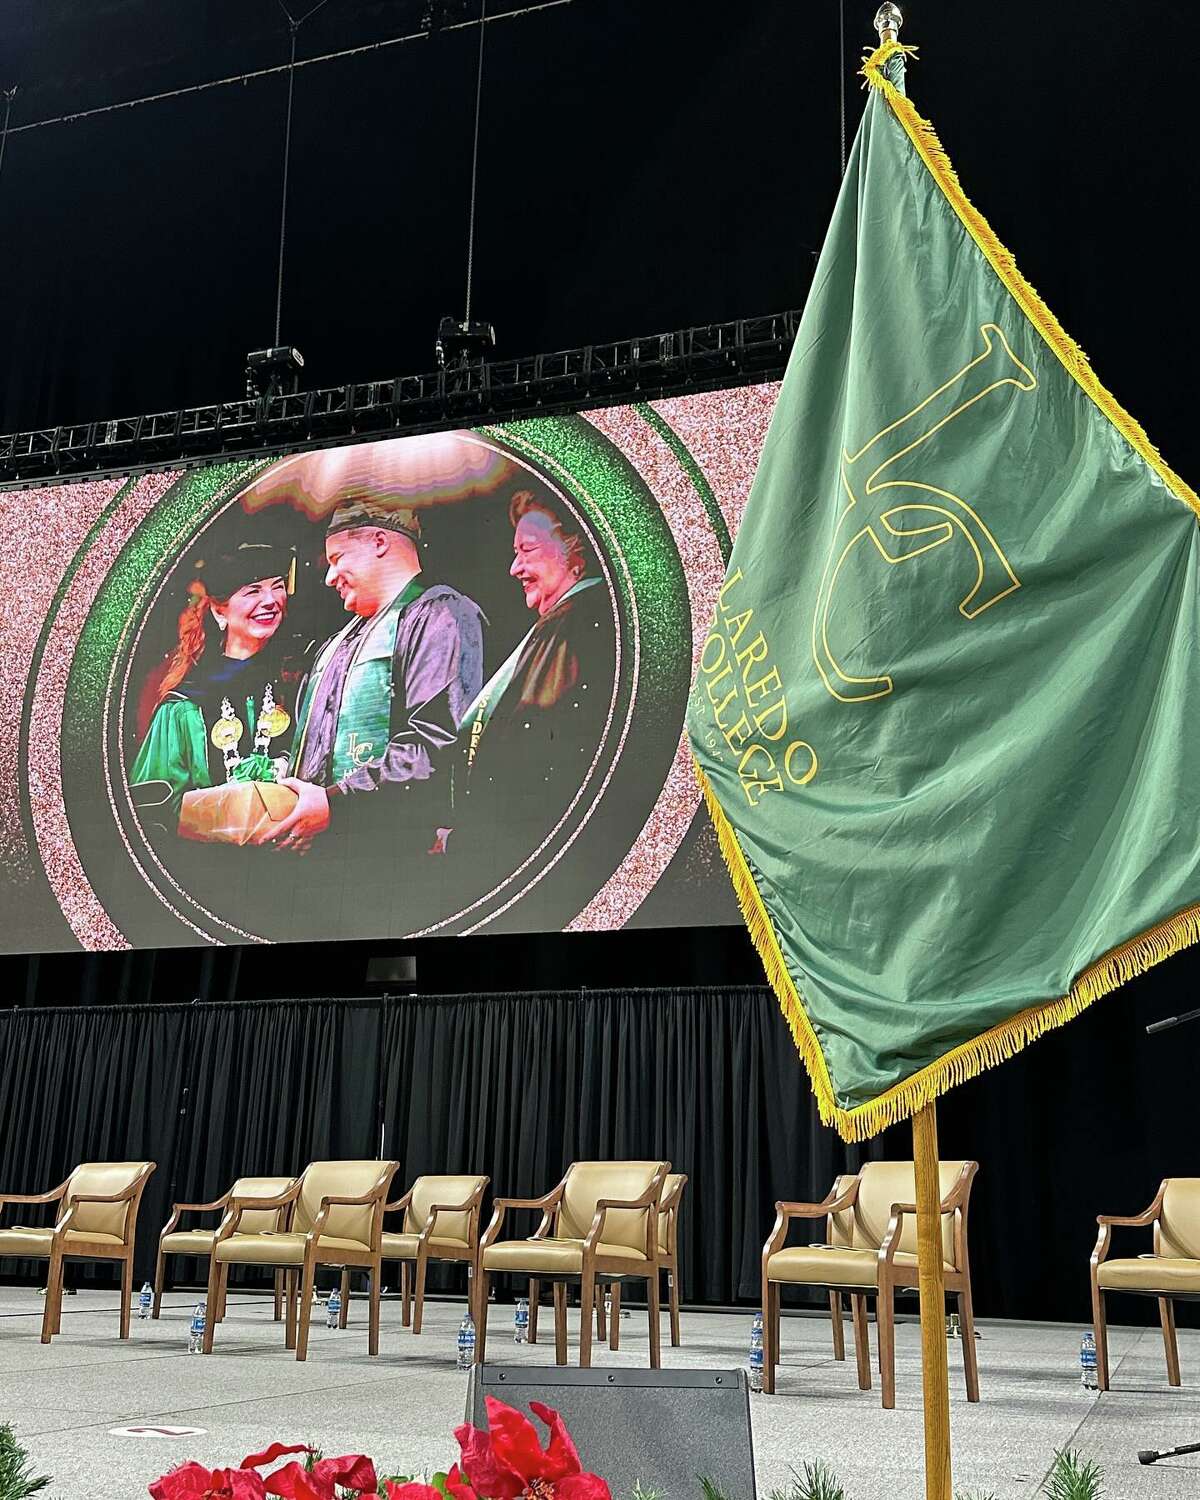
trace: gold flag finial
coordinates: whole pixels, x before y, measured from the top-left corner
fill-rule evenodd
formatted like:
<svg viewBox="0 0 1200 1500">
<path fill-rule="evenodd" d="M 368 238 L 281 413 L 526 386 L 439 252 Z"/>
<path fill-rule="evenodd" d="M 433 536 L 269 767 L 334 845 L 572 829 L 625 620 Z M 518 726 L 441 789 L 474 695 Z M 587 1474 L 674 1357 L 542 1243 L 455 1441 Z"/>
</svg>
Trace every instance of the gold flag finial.
<svg viewBox="0 0 1200 1500">
<path fill-rule="evenodd" d="M 874 20 L 874 27 L 880 37 L 880 45 L 889 41 L 897 41 L 899 31 L 903 23 L 903 16 L 897 5 L 888 0 L 877 11 Z"/>
</svg>

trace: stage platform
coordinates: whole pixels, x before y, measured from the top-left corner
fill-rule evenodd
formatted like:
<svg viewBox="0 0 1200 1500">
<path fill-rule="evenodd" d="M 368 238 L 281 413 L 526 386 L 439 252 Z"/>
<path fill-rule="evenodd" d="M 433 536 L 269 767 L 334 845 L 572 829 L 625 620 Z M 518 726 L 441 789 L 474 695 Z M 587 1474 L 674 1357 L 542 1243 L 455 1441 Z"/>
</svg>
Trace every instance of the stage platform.
<svg viewBox="0 0 1200 1500">
<path fill-rule="evenodd" d="M 31 1288 L 0 1288 L 0 1419 L 11 1421 L 41 1470 L 53 1475 L 47 1495 L 137 1500 L 153 1477 L 189 1456 L 210 1465 L 234 1463 L 273 1440 L 313 1442 L 329 1453 L 364 1452 L 394 1471 L 434 1471 L 457 1456 L 451 1429 L 463 1419 L 466 1377 L 455 1370 L 455 1341 L 462 1305 L 429 1302 L 419 1339 L 401 1328 L 399 1302 L 384 1302 L 380 1357 L 366 1356 L 365 1304 L 357 1302 L 345 1333 L 314 1325 L 305 1365 L 283 1350 L 283 1328 L 271 1321 L 269 1298 L 232 1295 L 213 1356 L 188 1356 L 186 1347 L 192 1296 L 167 1295 L 160 1322 L 134 1320 L 129 1343 L 117 1340 L 114 1296 L 85 1292 L 65 1299 L 62 1332 L 48 1348 L 38 1342 L 42 1301 Z M 1080 1390 L 1077 1362 L 1081 1327 L 984 1322 L 979 1343 L 982 1402 L 968 1407 L 963 1390 L 960 1348 L 951 1343 L 951 1390 L 956 1489 L 965 1494 L 1012 1500 L 1036 1495 L 1056 1447 L 1073 1446 L 1104 1464 L 1110 1500 L 1182 1500 L 1200 1495 L 1200 1454 L 1144 1469 L 1135 1452 L 1200 1439 L 1200 1332 L 1180 1331 L 1183 1390 L 1168 1388 L 1159 1331 L 1115 1327 L 1110 1334 L 1114 1390 L 1101 1398 Z M 919 1329 L 913 1320 L 897 1328 L 897 1409 L 882 1411 L 878 1390 L 859 1392 L 852 1357 L 842 1364 L 832 1359 L 828 1320 L 786 1316 L 777 1396 L 751 1396 L 759 1494 L 787 1486 L 790 1466 L 821 1457 L 842 1476 L 849 1500 L 922 1500 Z M 682 1349 L 670 1349 L 663 1317 L 664 1363 L 669 1366 L 731 1367 L 745 1360 L 751 1314 L 684 1313 Z M 509 1305 L 494 1308 L 489 1355 L 503 1362 L 553 1362 L 552 1321 L 547 1311 L 539 1346 L 514 1346 Z M 623 1322 L 620 1354 L 598 1351 L 595 1362 L 646 1365 L 645 1315 L 636 1309 Z M 141 1423 L 202 1428 L 204 1434 L 180 1439 L 110 1436 L 110 1429 Z M 682 1474 L 668 1500 L 687 1500 L 698 1491 Z M 575 1360 L 576 1309 L 571 1310 L 571 1360 Z"/>
</svg>

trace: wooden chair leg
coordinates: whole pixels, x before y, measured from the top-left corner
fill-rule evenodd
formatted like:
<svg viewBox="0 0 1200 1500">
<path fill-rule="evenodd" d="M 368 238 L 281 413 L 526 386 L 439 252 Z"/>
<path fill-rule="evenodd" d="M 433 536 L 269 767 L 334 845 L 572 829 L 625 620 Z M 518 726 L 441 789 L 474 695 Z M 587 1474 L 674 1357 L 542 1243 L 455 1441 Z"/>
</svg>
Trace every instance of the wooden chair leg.
<svg viewBox="0 0 1200 1500">
<path fill-rule="evenodd" d="M 540 1280 L 531 1277 L 528 1288 L 529 1317 L 527 1331 L 527 1343 L 536 1345 L 538 1336 L 538 1311 L 540 1303 Z"/>
<path fill-rule="evenodd" d="M 402 1321 L 402 1326 L 406 1328 L 411 1326 L 412 1306 L 412 1283 L 411 1279 L 412 1263 L 405 1259 L 401 1264 Z"/>
<path fill-rule="evenodd" d="M 160 1316 L 161 1303 L 164 1286 L 165 1270 L 165 1257 L 161 1247 L 157 1253 L 154 1286 L 154 1297 L 151 1314 L 152 1320 L 158 1320 Z"/>
<path fill-rule="evenodd" d="M 978 1364 L 973 1316 L 973 1308 L 971 1292 L 969 1286 L 958 1295 L 958 1305 L 963 1348 L 964 1371 L 968 1403 L 978 1403 L 980 1399 L 979 1389 Z"/>
<path fill-rule="evenodd" d="M 565 1283 L 555 1281 L 553 1285 L 553 1292 L 555 1331 L 555 1365 L 567 1365 L 567 1303 Z"/>
<path fill-rule="evenodd" d="M 273 1281 L 274 1295 L 273 1320 L 277 1323 L 283 1320 L 283 1286 L 284 1274 L 282 1269 L 277 1268 L 274 1273 Z"/>
<path fill-rule="evenodd" d="M 580 1286 L 580 1318 L 579 1367 L 583 1369 L 591 1367 L 593 1309 L 597 1286 L 594 1276 L 587 1274 L 585 1269 Z"/>
<path fill-rule="evenodd" d="M 596 1336 L 597 1342 L 601 1344 L 607 1342 L 607 1333 L 605 1309 L 605 1296 L 606 1288 L 599 1284 L 596 1289 L 595 1304 Z"/>
<path fill-rule="evenodd" d="M 621 1285 L 618 1281 L 611 1284 L 611 1304 L 609 1314 L 609 1347 L 611 1351 L 619 1351 L 620 1333 L 620 1319 Z"/>
<path fill-rule="evenodd" d="M 660 1327 L 660 1317 L 661 1313 L 659 1276 L 657 1266 L 647 1281 L 647 1291 L 650 1353 L 650 1368 L 657 1370 L 661 1368 Z"/>
<path fill-rule="evenodd" d="M 1099 1289 L 1093 1269 L 1092 1284 L 1092 1300 L 1094 1337 L 1097 1353 L 1097 1367 L 1098 1385 L 1101 1392 L 1107 1392 L 1109 1388 L 1109 1366 L 1107 1344 L 1106 1312 L 1104 1295 Z"/>
<path fill-rule="evenodd" d="M 306 1252 L 303 1265 L 299 1306 L 299 1324 L 297 1333 L 296 1360 L 302 1362 L 306 1360 L 315 1278 L 315 1265 L 311 1252 Z"/>
<path fill-rule="evenodd" d="M 1174 1387 L 1181 1386 L 1181 1381 L 1173 1301 L 1169 1298 L 1159 1298 L 1158 1302 L 1163 1335 L 1169 1384 Z"/>
<path fill-rule="evenodd" d="M 835 1360 L 844 1361 L 845 1357 L 845 1349 L 843 1319 L 842 1296 L 840 1292 L 830 1291 L 829 1296 L 834 1356 Z"/>
<path fill-rule="evenodd" d="M 377 1356 L 379 1351 L 381 1280 L 381 1263 L 376 1263 L 369 1272 L 369 1356 Z"/>
<path fill-rule="evenodd" d="M 422 1327 L 423 1306 L 425 1291 L 427 1257 L 423 1250 L 419 1248 L 416 1263 L 415 1288 L 415 1304 L 412 1331 L 414 1335 L 419 1335 Z"/>
<path fill-rule="evenodd" d="M 895 1341 L 894 1298 L 890 1286 L 880 1288 L 876 1300 L 876 1311 L 878 1342 L 878 1353 L 882 1390 L 882 1405 L 884 1409 L 895 1409 Z"/>
<path fill-rule="evenodd" d="M 205 1326 L 202 1344 L 202 1352 L 207 1355 L 212 1353 L 215 1330 L 215 1320 L 212 1310 L 219 1305 L 219 1300 L 221 1280 L 225 1267 L 213 1254 L 210 1258 L 208 1283 L 205 1301 Z"/>
<path fill-rule="evenodd" d="M 778 1295 L 778 1287 L 764 1276 L 762 1286 L 763 1356 L 762 1379 L 762 1391 L 766 1394 L 773 1394 L 775 1390 L 775 1371 L 779 1357 L 774 1310 Z"/>
<path fill-rule="evenodd" d="M 296 1348 L 297 1320 L 296 1273 L 289 1267 L 283 1271 L 284 1287 L 285 1334 L 285 1348 L 291 1352 Z"/>
<path fill-rule="evenodd" d="M 851 1293 L 852 1318 L 854 1330 L 858 1383 L 861 1390 L 871 1389 L 870 1357 L 867 1318 L 866 1297 L 864 1293 Z"/>
<path fill-rule="evenodd" d="M 132 1281 L 133 1271 L 131 1254 L 122 1261 L 121 1284 L 121 1294 L 120 1339 L 128 1340 L 130 1333 L 130 1325 L 131 1307 L 133 1292 Z"/>
<path fill-rule="evenodd" d="M 52 1250 L 48 1263 L 46 1289 L 40 1343 L 49 1344 L 56 1329 L 56 1308 L 61 1299 L 62 1277 L 63 1265 L 61 1255 Z"/>
<path fill-rule="evenodd" d="M 349 1268 L 343 1267 L 341 1272 L 340 1285 L 340 1298 L 339 1329 L 344 1330 L 348 1327 L 348 1317 L 351 1289 Z"/>
<path fill-rule="evenodd" d="M 677 1265 L 673 1265 L 668 1271 L 668 1288 L 670 1315 L 671 1343 L 673 1347 L 681 1347 L 679 1276 Z"/>
<path fill-rule="evenodd" d="M 216 1320 L 219 1324 L 225 1320 L 227 1309 L 227 1303 L 229 1272 L 227 1267 L 220 1281 L 219 1302 L 216 1311 Z"/>
<path fill-rule="evenodd" d="M 475 1363 L 479 1365 L 483 1364 L 485 1355 L 490 1277 L 486 1270 L 480 1268 L 477 1278 L 476 1297 L 476 1326 Z"/>
</svg>

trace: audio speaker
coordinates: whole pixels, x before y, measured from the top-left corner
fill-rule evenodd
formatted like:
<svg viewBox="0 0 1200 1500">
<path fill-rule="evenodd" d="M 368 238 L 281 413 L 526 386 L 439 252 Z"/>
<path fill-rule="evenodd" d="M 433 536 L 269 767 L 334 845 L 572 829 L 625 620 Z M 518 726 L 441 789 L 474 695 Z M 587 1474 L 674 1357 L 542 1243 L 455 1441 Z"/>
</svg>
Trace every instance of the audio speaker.
<svg viewBox="0 0 1200 1500">
<path fill-rule="evenodd" d="M 577 1447 L 585 1470 L 606 1479 L 614 1496 L 630 1496 L 635 1484 L 673 1496 L 696 1495 L 698 1478 L 708 1478 L 728 1500 L 756 1500 L 747 1379 L 742 1369 L 698 1369 L 590 1368 L 487 1364 L 474 1367 L 467 1391 L 467 1420 L 486 1429 L 485 1395 L 493 1395 L 529 1415 L 528 1403 L 534 1399 L 560 1412 Z M 544 1442 L 545 1431 L 534 1418 Z"/>
</svg>

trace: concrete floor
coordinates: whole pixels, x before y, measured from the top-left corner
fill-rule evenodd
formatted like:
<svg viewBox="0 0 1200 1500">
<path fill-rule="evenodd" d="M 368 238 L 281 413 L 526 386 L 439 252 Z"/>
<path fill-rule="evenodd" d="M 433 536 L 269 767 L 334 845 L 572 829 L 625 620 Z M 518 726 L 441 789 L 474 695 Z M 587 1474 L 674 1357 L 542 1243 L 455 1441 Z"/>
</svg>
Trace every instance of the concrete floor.
<svg viewBox="0 0 1200 1500">
<path fill-rule="evenodd" d="M 462 1420 L 466 1378 L 455 1370 L 455 1336 L 463 1308 L 451 1302 L 427 1303 L 425 1329 L 419 1340 L 401 1328 L 399 1303 L 385 1301 L 380 1357 L 368 1359 L 363 1304 L 345 1333 L 314 1326 L 306 1364 L 288 1354 L 266 1298 L 233 1295 L 211 1358 L 185 1353 L 192 1296 L 167 1295 L 160 1322 L 134 1320 L 128 1343 L 118 1341 L 116 1298 L 86 1291 L 65 1300 L 61 1335 L 45 1348 L 38 1341 L 42 1301 L 31 1288 L 0 1288 L 0 1419 L 12 1422 L 40 1470 L 53 1475 L 48 1497 L 135 1500 L 155 1476 L 190 1457 L 212 1466 L 233 1463 L 272 1440 L 313 1442 L 327 1452 L 366 1452 L 387 1469 L 430 1473 L 457 1455 L 451 1429 Z M 982 1402 L 968 1407 L 963 1391 L 960 1347 L 950 1345 L 955 1484 L 961 1493 L 1007 1500 L 1035 1496 L 1056 1447 L 1074 1446 L 1106 1467 L 1107 1500 L 1200 1498 L 1200 1454 L 1148 1468 L 1137 1464 L 1136 1452 L 1200 1439 L 1200 1332 L 1180 1332 L 1183 1390 L 1169 1390 L 1158 1330 L 1112 1329 L 1113 1392 L 1099 1398 L 1080 1389 L 1077 1366 L 1080 1329 L 1071 1326 L 984 1323 L 979 1344 Z M 787 1317 L 776 1397 L 751 1397 L 757 1479 L 761 1496 L 787 1483 L 790 1467 L 821 1457 L 841 1475 L 849 1500 L 923 1500 L 919 1330 L 913 1321 L 897 1327 L 897 1409 L 883 1412 L 877 1394 L 858 1391 L 852 1361 L 833 1361 L 827 1319 Z M 749 1314 L 684 1313 L 682 1349 L 664 1344 L 664 1364 L 677 1367 L 730 1367 L 745 1360 Z M 493 1309 L 488 1356 L 502 1362 L 551 1363 L 553 1345 L 514 1346 L 508 1306 Z M 635 1309 L 622 1326 L 622 1352 L 599 1351 L 595 1362 L 646 1365 L 645 1314 Z M 113 1436 L 109 1429 L 141 1423 L 195 1427 L 203 1433 L 183 1438 Z M 690 1500 L 695 1486 L 682 1480 L 668 1500 Z M 573 1362 L 577 1313 L 571 1312 Z"/>
</svg>

